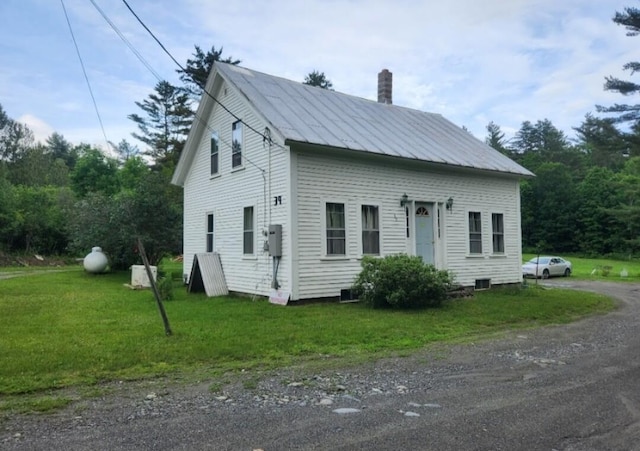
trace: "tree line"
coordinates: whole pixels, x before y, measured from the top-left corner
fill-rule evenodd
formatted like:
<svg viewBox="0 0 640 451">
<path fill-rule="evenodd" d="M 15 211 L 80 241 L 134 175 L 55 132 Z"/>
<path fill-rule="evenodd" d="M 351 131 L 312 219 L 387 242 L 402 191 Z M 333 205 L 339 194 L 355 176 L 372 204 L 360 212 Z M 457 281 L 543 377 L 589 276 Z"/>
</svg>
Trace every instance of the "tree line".
<svg viewBox="0 0 640 451">
<path fill-rule="evenodd" d="M 108 253 L 113 268 L 127 268 L 137 260 L 135 240 L 141 237 L 154 265 L 166 254 L 182 252 L 182 190 L 170 184 L 170 178 L 184 146 L 197 104 L 214 61 L 238 64 L 240 60 L 222 56 L 222 48 L 205 51 L 195 45 L 195 51 L 183 69 L 178 70 L 181 86 L 176 86 L 166 81 L 159 82 L 148 97 L 134 104 L 141 110 L 128 116 L 138 127 L 133 136 L 147 146 L 141 150 L 125 140 L 111 146 L 111 156 L 87 144 L 73 145 L 55 132 L 43 143 L 35 143 L 31 130 L 8 116 L 0 104 L 0 252 L 84 255 L 98 244 Z M 575 127 L 576 139 L 571 140 L 548 120 L 525 121 L 512 139 L 507 140 L 499 125 L 492 122 L 487 126 L 486 143 L 535 173 L 536 177 L 523 181 L 521 188 L 522 229 L 524 250 L 561 253 L 576 252 L 591 255 L 637 255 L 640 251 L 640 113 L 640 105 L 617 104 L 611 107 L 596 107 L 601 116 L 587 114 L 581 124 Z M 632 37 L 640 33 L 640 9 L 627 8 L 621 13 L 617 13 L 613 20 L 626 28 Z M 640 85 L 607 76 L 604 88 L 626 95 L 640 93 Z M 304 80 L 305 84 L 331 90 L 333 85 L 323 72 L 313 70 Z M 640 69 L 640 63 L 631 62 L 624 67 L 633 73 Z"/>
<path fill-rule="evenodd" d="M 140 110 L 128 116 L 138 127 L 133 136 L 146 146 L 141 150 L 124 139 L 118 144 L 109 143 L 112 151 L 108 153 L 88 144 L 72 145 L 60 134 L 54 133 L 43 143 L 36 142 L 29 128 L 9 117 L 0 104 L 0 252 L 17 253 L 32 253 L 83 256 L 94 246 L 99 245 L 108 254 L 113 268 L 127 268 L 138 261 L 136 238 L 141 237 L 150 260 L 155 265 L 165 255 L 182 253 L 182 190 L 169 183 L 183 148 L 209 73 L 215 60 L 238 65 L 240 60 L 230 57 L 223 58 L 221 49 L 212 48 L 206 52 L 196 45 L 195 51 L 184 67 L 178 71 L 181 85 L 177 86 L 165 81 L 158 82 L 149 97 L 134 103 Z M 312 71 L 303 83 L 330 89 L 332 84 L 322 72 Z"/>
</svg>

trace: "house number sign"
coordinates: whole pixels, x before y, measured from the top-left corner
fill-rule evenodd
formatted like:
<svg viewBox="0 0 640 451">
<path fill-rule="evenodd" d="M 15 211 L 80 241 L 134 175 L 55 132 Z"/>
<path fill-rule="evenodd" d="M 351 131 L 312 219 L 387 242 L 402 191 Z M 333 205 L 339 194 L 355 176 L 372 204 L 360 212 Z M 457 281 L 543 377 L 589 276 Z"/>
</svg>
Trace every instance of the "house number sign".
<svg viewBox="0 0 640 451">
<path fill-rule="evenodd" d="M 282 205 L 282 196 L 275 196 L 274 199 L 274 206 Z"/>
</svg>

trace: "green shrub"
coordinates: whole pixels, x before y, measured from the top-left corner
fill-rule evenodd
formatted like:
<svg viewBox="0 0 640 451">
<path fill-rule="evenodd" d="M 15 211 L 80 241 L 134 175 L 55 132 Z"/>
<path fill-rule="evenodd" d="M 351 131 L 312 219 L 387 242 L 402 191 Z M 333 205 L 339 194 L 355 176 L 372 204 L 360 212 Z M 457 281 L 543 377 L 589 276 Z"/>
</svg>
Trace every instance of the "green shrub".
<svg viewBox="0 0 640 451">
<path fill-rule="evenodd" d="M 164 301 L 169 301 L 173 299 L 173 282 L 170 277 L 158 276 L 157 283 L 157 289 L 161 299 Z"/>
<path fill-rule="evenodd" d="M 449 272 L 436 269 L 433 265 L 425 265 L 420 257 L 404 255 L 393 255 L 382 258 L 365 257 L 362 261 L 362 270 L 356 279 L 353 288 L 361 301 L 374 308 L 383 308 L 387 307 L 403 309 L 413 309 L 431 307 L 438 307 L 446 299 L 447 293 L 453 282 Z"/>
</svg>

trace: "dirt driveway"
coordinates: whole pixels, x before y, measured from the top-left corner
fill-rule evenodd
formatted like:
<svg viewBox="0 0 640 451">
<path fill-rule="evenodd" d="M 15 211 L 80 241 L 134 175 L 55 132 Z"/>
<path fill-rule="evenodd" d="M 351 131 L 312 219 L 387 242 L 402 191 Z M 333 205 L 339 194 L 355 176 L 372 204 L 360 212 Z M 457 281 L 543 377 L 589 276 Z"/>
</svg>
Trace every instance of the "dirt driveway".
<svg viewBox="0 0 640 451">
<path fill-rule="evenodd" d="M 80 401 L 55 414 L 12 417 L 0 423 L 0 448 L 11 450 L 78 450 L 99 449 L 122 450 L 201 450 L 291 450 L 295 449 L 356 450 L 640 450 L 640 284 L 589 283 L 562 279 L 547 283 L 610 294 L 620 301 L 619 310 L 567 325 L 509 333 L 498 339 L 462 345 L 433 347 L 407 358 L 390 359 L 354 368 L 312 373 L 288 369 L 266 375 L 260 381 L 248 379 L 212 390 L 211 383 L 187 386 L 158 381 L 141 384 L 113 384 L 109 395 L 88 401 Z"/>
</svg>

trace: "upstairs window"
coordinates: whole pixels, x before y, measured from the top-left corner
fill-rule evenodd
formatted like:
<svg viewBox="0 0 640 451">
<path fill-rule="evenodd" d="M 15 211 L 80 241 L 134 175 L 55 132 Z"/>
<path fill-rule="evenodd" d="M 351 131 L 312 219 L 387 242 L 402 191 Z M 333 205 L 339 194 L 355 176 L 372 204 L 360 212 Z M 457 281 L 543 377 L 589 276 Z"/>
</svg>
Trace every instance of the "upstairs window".
<svg viewBox="0 0 640 451">
<path fill-rule="evenodd" d="M 206 252 L 213 252 L 214 244 L 214 214 L 207 214 L 207 221 L 206 244 Z"/>
<path fill-rule="evenodd" d="M 367 205 L 362 205 L 362 253 L 365 255 L 380 255 L 380 247 L 379 238 L 380 234 L 379 225 L 379 212 L 377 206 Z"/>
<path fill-rule="evenodd" d="M 232 124 L 232 168 L 234 168 L 242 166 L 242 159 L 243 137 L 243 125 L 241 121 L 237 121 Z"/>
<path fill-rule="evenodd" d="M 219 170 L 219 138 L 217 132 L 213 131 L 211 135 L 210 148 L 210 174 L 214 175 L 218 174 Z"/>
<path fill-rule="evenodd" d="M 253 207 L 244 207 L 243 234 L 243 253 L 246 255 L 254 255 L 254 211 Z"/>
<path fill-rule="evenodd" d="M 345 211 L 344 204 L 340 203 L 326 203 L 326 251 L 327 255 L 346 255 L 346 238 L 345 215 Z"/>
<path fill-rule="evenodd" d="M 481 221 L 481 212 L 469 212 L 469 222 L 468 226 L 469 230 L 469 250 L 470 254 L 482 254 L 482 244 Z"/>
<path fill-rule="evenodd" d="M 493 253 L 504 253 L 504 233 L 503 214 L 499 213 L 492 213 L 492 222 L 493 244 Z"/>
</svg>

